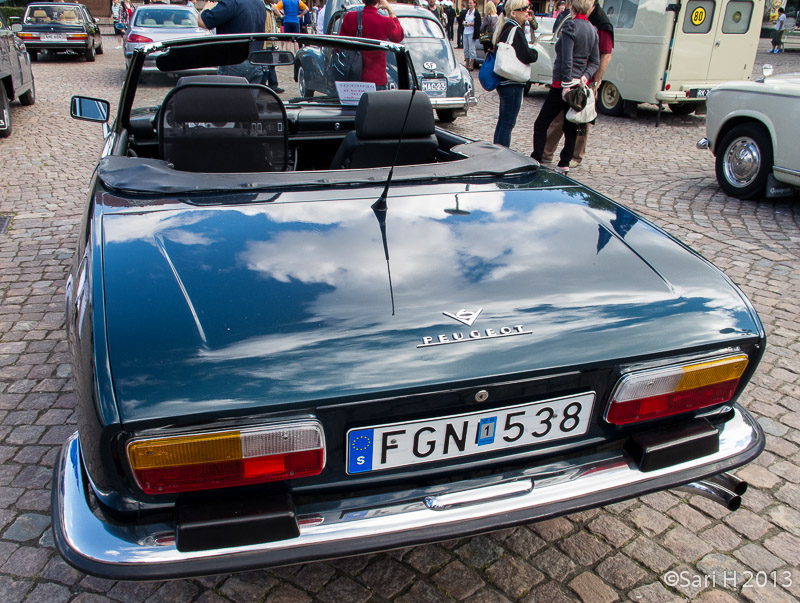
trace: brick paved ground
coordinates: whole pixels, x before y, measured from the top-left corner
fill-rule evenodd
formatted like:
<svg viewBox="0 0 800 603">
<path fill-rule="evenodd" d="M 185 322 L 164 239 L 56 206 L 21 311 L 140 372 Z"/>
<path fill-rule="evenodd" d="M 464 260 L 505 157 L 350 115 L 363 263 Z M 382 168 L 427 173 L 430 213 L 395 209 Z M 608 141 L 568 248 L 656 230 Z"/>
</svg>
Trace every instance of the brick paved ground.
<svg viewBox="0 0 800 603">
<path fill-rule="evenodd" d="M 526 601 L 656 602 L 686 599 L 721 603 L 738 600 L 779 602 L 800 600 L 800 327 L 797 322 L 800 293 L 800 199 L 742 202 L 725 197 L 714 182 L 712 155 L 693 146 L 704 133 L 704 117 L 665 115 L 656 130 L 654 107 L 642 108 L 637 119 L 600 118 L 584 165 L 573 177 L 630 206 L 696 248 L 730 275 L 754 301 L 769 334 L 769 347 L 759 370 L 741 401 L 757 415 L 767 434 L 767 452 L 737 473 L 753 485 L 740 512 L 730 513 L 705 499 L 666 492 L 554 520 L 467 539 L 387 553 L 249 573 L 170 582 L 122 583 L 88 577 L 68 567 L 54 551 L 49 519 L 51 470 L 58 449 L 75 426 L 71 368 L 63 331 L 63 289 L 89 179 L 101 146 L 100 127 L 68 118 L 68 99 L 74 92 L 116 100 L 122 80 L 122 54 L 107 39 L 107 53 L 92 64 L 70 59 L 35 63 L 38 98 L 34 107 L 12 106 L 15 134 L 0 144 L 0 214 L 12 215 L 11 227 L 0 241 L 0 602 L 23 601 L 212 601 L 328 602 Z M 482 93 L 478 109 L 453 124 L 454 131 L 491 140 L 496 116 L 497 94 Z M 512 145 L 521 152 L 530 152 L 531 126 L 545 93 L 541 88 L 526 98 Z M 773 62 L 779 71 L 800 70 L 800 54 L 767 55 L 768 44 L 763 40 L 756 63 Z M 685 571 L 683 584 L 671 585 L 668 570 Z"/>
</svg>

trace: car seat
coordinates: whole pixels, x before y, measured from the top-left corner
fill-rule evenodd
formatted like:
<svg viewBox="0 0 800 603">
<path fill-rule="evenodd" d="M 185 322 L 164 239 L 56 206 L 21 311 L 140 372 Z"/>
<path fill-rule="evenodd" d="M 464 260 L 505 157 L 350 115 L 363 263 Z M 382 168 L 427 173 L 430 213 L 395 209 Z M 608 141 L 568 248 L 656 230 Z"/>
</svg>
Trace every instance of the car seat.
<svg viewBox="0 0 800 603">
<path fill-rule="evenodd" d="M 339 147 L 331 165 L 331 169 L 385 167 L 393 165 L 405 165 L 433 163 L 438 145 L 435 133 L 433 110 L 428 96 L 424 92 L 405 90 L 371 91 L 362 95 L 357 108 L 355 122 L 355 131 L 348 134 Z"/>
<path fill-rule="evenodd" d="M 288 157 L 288 124 L 284 105 L 278 96 L 264 85 L 248 84 L 244 77 L 218 76 L 184 76 L 165 98 L 159 117 L 159 141 L 161 157 L 178 170 L 194 172 L 226 173 L 283 171 L 287 169 Z"/>
</svg>

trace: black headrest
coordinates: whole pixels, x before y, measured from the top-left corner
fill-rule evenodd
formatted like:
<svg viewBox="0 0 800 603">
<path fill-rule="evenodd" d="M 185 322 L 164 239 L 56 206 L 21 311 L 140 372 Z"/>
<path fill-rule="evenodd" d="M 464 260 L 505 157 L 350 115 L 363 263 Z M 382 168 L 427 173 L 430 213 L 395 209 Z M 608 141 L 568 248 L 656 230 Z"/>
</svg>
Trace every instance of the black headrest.
<svg viewBox="0 0 800 603">
<path fill-rule="evenodd" d="M 210 84 L 189 84 L 176 88 L 172 93 L 170 101 L 175 122 L 253 122 L 259 120 L 259 115 L 255 99 L 256 86 L 238 84 L 229 86 Z"/>
<path fill-rule="evenodd" d="M 403 138 L 411 138 L 429 136 L 435 133 L 433 110 L 428 96 L 424 92 L 416 91 L 412 94 L 410 90 L 369 91 L 361 96 L 357 109 L 355 124 L 357 136 L 361 139 L 376 139 L 399 138 L 402 132 Z M 404 131 L 403 124 L 408 109 L 408 117 Z"/>
<path fill-rule="evenodd" d="M 248 80 L 242 76 L 208 74 L 210 75 L 198 75 L 182 76 L 177 80 L 176 87 L 190 84 L 205 83 L 236 84 L 249 84 Z"/>
</svg>

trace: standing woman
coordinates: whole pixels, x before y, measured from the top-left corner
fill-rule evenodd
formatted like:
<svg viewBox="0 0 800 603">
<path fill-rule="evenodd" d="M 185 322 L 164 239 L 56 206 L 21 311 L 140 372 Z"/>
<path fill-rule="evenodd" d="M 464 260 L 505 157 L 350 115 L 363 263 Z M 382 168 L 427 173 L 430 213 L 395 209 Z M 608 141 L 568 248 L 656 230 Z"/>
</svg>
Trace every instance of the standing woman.
<svg viewBox="0 0 800 603">
<path fill-rule="evenodd" d="M 531 10 L 527 0 L 506 0 L 504 8 L 504 13 L 499 16 L 493 39 L 493 45 L 496 49 L 498 42 L 506 42 L 510 31 L 514 30 L 512 45 L 518 58 L 522 63 L 529 64 L 535 62 L 538 55 L 537 51 L 529 46 L 522 27 L 531 17 Z M 501 77 L 497 90 L 500 98 L 498 119 L 494 135 L 494 144 L 510 147 L 512 132 L 521 107 L 525 83 L 509 80 Z"/>
<path fill-rule="evenodd" d="M 466 12 L 464 14 L 464 26 L 463 39 L 465 63 L 468 70 L 472 71 L 477 57 L 476 48 L 476 42 L 479 38 L 481 23 L 480 13 L 475 8 L 474 0 L 468 0 Z"/>
<path fill-rule="evenodd" d="M 599 65 L 598 32 L 588 20 L 587 15 L 595 0 L 573 0 L 571 10 L 574 17 L 562 26 L 562 34 L 555 46 L 556 55 L 553 67 L 553 82 L 538 116 L 534 124 L 532 157 L 541 162 L 547 136 L 548 127 L 561 111 L 567 112 L 570 107 L 564 98 L 571 87 L 588 82 L 593 76 Z M 559 158 L 558 170 L 564 173 L 569 172 L 569 164 L 574 151 L 577 134 L 577 125 L 564 118 L 563 127 L 565 142 Z"/>
<path fill-rule="evenodd" d="M 493 46 L 493 35 L 496 29 L 498 19 L 496 7 L 493 2 L 487 2 L 486 7 L 486 13 L 483 19 L 480 31 L 480 40 L 486 54 Z"/>
</svg>

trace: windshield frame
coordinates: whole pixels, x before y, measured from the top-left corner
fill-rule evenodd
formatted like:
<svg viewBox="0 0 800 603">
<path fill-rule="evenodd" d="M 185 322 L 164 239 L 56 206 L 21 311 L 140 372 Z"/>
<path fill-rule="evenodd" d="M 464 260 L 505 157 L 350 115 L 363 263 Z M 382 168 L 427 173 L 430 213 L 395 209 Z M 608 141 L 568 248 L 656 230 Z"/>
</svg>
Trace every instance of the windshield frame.
<svg viewBox="0 0 800 603">
<path fill-rule="evenodd" d="M 151 55 L 166 55 L 173 49 L 187 56 L 198 48 L 208 49 L 218 45 L 221 52 L 230 44 L 232 49 L 246 43 L 252 47 L 263 42 L 278 44 L 295 43 L 299 46 L 317 46 L 321 45 L 343 50 L 375 51 L 380 50 L 393 54 L 398 66 L 398 89 L 418 89 L 417 78 L 412 57 L 405 45 L 364 38 L 353 38 L 335 35 L 289 34 L 275 33 L 273 34 L 232 34 L 175 39 L 151 43 L 134 49 L 120 96 L 120 104 L 113 130 L 118 134 L 131 128 L 131 115 L 133 111 L 142 111 L 144 106 L 134 107 L 136 93 L 142 81 L 142 73 L 145 61 Z M 300 104 L 311 105 L 315 104 L 315 97 L 304 99 L 293 99 L 289 104 Z M 186 69 L 202 68 L 207 65 L 188 65 Z M 324 99 L 320 96 L 317 101 L 324 101 L 318 104 L 325 104 Z"/>
</svg>

